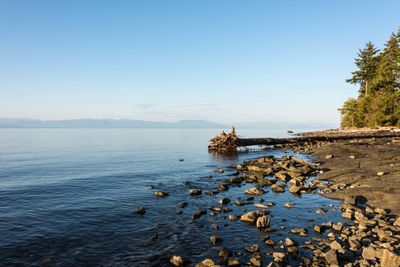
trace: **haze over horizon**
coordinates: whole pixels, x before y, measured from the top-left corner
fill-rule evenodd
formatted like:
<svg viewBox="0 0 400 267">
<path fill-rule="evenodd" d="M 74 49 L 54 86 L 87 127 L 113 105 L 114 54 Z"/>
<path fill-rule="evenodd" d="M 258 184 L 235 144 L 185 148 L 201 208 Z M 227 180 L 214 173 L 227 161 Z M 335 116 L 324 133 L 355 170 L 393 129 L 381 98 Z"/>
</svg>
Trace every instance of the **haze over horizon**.
<svg viewBox="0 0 400 267">
<path fill-rule="evenodd" d="M 357 93 L 357 87 L 344 83 L 355 68 L 353 59 L 367 41 L 371 41 L 381 48 L 389 36 L 399 25 L 400 1 L 386 1 L 378 5 L 375 1 L 298 2 L 294 1 L 265 2 L 211 1 L 142 1 L 95 1 L 2 1 L 0 8 L 0 117 L 21 117 L 45 120 L 92 118 L 128 119 L 154 121 L 205 120 L 221 123 L 270 121 L 275 122 L 322 122 L 339 124 L 339 114 L 337 110 L 348 97 Z"/>
</svg>

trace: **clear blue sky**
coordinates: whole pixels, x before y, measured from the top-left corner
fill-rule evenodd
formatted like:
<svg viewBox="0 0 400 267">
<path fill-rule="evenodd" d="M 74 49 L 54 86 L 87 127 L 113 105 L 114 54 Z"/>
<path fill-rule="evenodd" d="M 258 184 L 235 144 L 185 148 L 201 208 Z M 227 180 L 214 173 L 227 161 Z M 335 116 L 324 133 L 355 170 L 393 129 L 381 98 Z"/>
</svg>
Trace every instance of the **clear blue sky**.
<svg viewBox="0 0 400 267">
<path fill-rule="evenodd" d="M 371 39 L 379 48 L 400 25 L 400 1 L 239 1 L 231 0 L 165 1 L 85 1 L 81 0 L 55 1 L 34 1 L 0 0 L 0 117 L 26 117 L 44 119 L 101 118 L 124 118 L 169 121 L 185 119 L 203 119 L 226 123 L 250 121 L 321 122 L 339 122 L 337 109 L 347 97 L 356 95 L 357 88 L 344 82 L 354 68 L 354 58 L 359 48 Z"/>
</svg>

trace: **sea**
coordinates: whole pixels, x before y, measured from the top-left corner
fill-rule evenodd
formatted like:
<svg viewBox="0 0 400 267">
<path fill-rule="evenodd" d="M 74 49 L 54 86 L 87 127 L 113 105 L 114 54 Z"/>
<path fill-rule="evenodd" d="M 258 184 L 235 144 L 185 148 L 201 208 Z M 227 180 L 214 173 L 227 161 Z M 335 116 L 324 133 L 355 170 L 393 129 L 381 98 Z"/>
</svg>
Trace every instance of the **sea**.
<svg viewBox="0 0 400 267">
<path fill-rule="evenodd" d="M 298 155 L 290 151 L 265 147 L 255 147 L 228 157 L 211 153 L 207 150 L 208 140 L 218 133 L 218 129 L 46 129 L 11 128 L 0 130 L 0 266 L 170 266 L 169 260 L 174 255 L 179 255 L 193 264 L 208 258 L 218 260 L 218 252 L 223 246 L 239 255 L 244 264 L 251 255 L 244 251 L 245 246 L 255 243 L 260 244 L 264 263 L 271 260 L 267 252 L 271 250 L 262 242 L 266 234 L 247 224 L 227 219 L 228 214 L 205 215 L 195 220 L 191 215 L 198 209 L 207 210 L 225 196 L 232 200 L 228 206 L 234 210 L 230 213 L 239 216 L 246 211 L 257 209 L 251 205 L 239 207 L 232 204 L 235 199 L 246 199 L 243 191 L 253 185 L 248 184 L 231 188 L 216 195 L 189 196 L 189 188 L 201 188 L 204 192 L 215 189 L 215 184 L 236 173 L 229 167 L 244 160 L 269 155 L 280 157 L 286 155 L 298 156 L 313 161 L 312 155 Z M 289 236 L 301 243 L 314 237 L 313 225 L 341 219 L 338 209 L 340 202 L 315 194 L 309 194 L 298 197 L 287 192 L 278 194 L 267 189 L 267 193 L 255 199 L 255 203 L 262 201 L 277 203 L 270 210 L 271 225 L 277 230 L 267 235 L 277 243 Z M 285 129 L 239 129 L 240 135 L 246 137 L 284 137 L 288 135 Z M 290 233 L 290 229 L 303 227 L 309 230 L 309 237 L 300 237 Z M 224 240 L 216 246 L 210 246 L 210 235 L 220 235 Z M 311 256 L 304 251 L 290 259 L 295 263 L 301 260 L 301 256 Z M 153 195 L 156 190 L 169 193 L 168 197 L 158 198 Z M 144 215 L 135 214 L 135 209 L 143 207 L 147 210 Z M 288 202 L 293 203 L 295 208 L 289 209 L 282 206 Z M 183 208 L 178 207 L 178 202 L 187 201 L 187 206 Z M 321 214 L 316 214 L 317 208 L 323 208 L 328 212 Z M 217 172 L 221 167 L 225 173 Z"/>
</svg>

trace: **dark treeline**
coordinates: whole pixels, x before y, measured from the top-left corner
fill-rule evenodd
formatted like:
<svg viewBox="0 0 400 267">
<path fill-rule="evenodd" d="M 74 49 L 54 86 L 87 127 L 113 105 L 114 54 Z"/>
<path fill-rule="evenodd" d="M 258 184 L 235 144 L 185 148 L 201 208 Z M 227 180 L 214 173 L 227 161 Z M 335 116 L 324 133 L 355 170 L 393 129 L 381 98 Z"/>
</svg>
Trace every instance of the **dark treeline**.
<svg viewBox="0 0 400 267">
<path fill-rule="evenodd" d="M 355 61 L 357 67 L 356 71 L 352 72 L 352 77 L 346 81 L 349 83 L 359 85 L 359 94 L 357 99 L 349 98 L 339 110 L 342 115 L 342 127 L 365 127 L 388 126 L 400 126 L 400 27 L 397 34 L 392 33 L 383 50 L 379 50 L 375 45 L 370 42 L 366 44 L 365 48 L 360 50 Z"/>
</svg>

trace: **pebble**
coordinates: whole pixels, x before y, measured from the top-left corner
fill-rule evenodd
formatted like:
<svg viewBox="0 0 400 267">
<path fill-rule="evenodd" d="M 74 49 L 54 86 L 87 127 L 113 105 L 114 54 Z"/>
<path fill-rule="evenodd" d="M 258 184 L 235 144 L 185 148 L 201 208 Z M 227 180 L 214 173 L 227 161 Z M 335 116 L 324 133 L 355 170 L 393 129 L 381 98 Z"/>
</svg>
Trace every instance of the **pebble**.
<svg viewBox="0 0 400 267">
<path fill-rule="evenodd" d="M 385 172 L 381 171 L 379 172 L 377 172 L 377 176 L 381 176 L 385 175 Z"/>
</svg>

